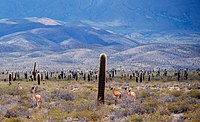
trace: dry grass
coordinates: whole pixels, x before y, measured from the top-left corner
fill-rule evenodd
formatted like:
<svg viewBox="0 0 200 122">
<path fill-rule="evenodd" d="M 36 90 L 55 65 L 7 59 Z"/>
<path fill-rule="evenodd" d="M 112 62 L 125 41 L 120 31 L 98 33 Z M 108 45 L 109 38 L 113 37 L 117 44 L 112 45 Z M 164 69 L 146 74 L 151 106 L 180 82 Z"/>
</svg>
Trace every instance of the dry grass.
<svg viewBox="0 0 200 122">
<path fill-rule="evenodd" d="M 12 82 L 12 86 L 8 86 L 8 82 L 0 81 L 0 121 L 16 122 L 27 121 L 33 122 L 42 121 L 85 121 L 132 121 L 138 122 L 147 121 L 171 121 L 178 118 L 173 117 L 179 115 L 178 119 L 190 122 L 199 121 L 200 101 L 200 92 L 199 88 L 200 84 L 199 80 L 199 76 L 194 76 L 190 80 L 178 82 L 174 80 L 176 78 L 170 77 L 171 81 L 164 81 L 160 80 L 148 82 L 146 80 L 142 83 L 136 83 L 134 79 L 133 80 L 117 78 L 113 81 L 106 84 L 106 105 L 97 105 L 96 101 L 97 93 L 97 82 L 72 81 L 53 81 L 52 79 L 38 86 L 37 93 L 42 95 L 42 102 L 40 107 L 36 108 L 32 100 L 31 87 L 37 84 L 35 81 L 31 82 L 22 81 Z M 110 86 L 117 88 L 122 92 L 122 99 L 119 99 L 117 105 L 114 105 L 115 98 L 110 90 Z M 131 90 L 137 93 L 137 99 L 135 100 L 126 96 L 125 86 L 133 89 Z M 170 90 L 168 88 L 178 84 L 179 90 Z M 20 82 L 23 88 L 22 90 L 18 89 L 17 83 Z"/>
</svg>

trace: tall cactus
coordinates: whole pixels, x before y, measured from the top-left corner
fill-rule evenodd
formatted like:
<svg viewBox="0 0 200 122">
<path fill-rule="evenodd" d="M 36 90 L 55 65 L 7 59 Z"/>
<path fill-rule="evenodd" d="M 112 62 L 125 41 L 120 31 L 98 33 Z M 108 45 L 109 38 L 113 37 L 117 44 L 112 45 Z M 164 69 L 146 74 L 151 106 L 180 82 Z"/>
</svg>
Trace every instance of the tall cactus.
<svg viewBox="0 0 200 122">
<path fill-rule="evenodd" d="M 180 69 L 177 74 L 177 79 L 179 82 L 180 78 Z"/>
<path fill-rule="evenodd" d="M 12 78 L 12 74 L 10 73 L 8 78 L 9 84 L 9 85 L 13 84 L 11 82 Z"/>
<path fill-rule="evenodd" d="M 100 63 L 99 72 L 99 76 L 98 91 L 98 96 L 97 101 L 98 99 L 99 103 L 104 104 L 105 102 L 105 89 L 106 75 L 106 62 L 107 58 L 106 53 L 105 55 L 104 53 L 100 55 Z"/>
<path fill-rule="evenodd" d="M 34 68 L 32 72 L 33 78 L 33 80 L 36 80 L 36 61 L 34 64 Z"/>
<path fill-rule="evenodd" d="M 149 73 L 148 77 L 148 81 L 151 81 L 151 77 Z"/>
<path fill-rule="evenodd" d="M 37 77 L 38 85 L 40 85 L 40 80 L 41 82 L 40 75 L 41 74 L 38 74 Z"/>
<path fill-rule="evenodd" d="M 140 83 L 142 83 L 143 79 L 143 73 L 140 73 Z"/>
<path fill-rule="evenodd" d="M 12 79 L 12 74 L 10 72 L 8 80 L 11 81 Z"/>
<path fill-rule="evenodd" d="M 15 79 L 14 78 L 14 73 L 12 71 L 11 76 L 11 80 Z"/>
</svg>

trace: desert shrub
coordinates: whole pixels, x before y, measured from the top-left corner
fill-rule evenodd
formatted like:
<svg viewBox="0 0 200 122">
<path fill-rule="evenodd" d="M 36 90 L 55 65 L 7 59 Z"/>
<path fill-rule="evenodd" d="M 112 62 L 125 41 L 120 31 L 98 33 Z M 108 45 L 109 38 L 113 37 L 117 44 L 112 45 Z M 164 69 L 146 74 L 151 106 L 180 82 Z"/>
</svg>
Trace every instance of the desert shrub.
<svg viewBox="0 0 200 122">
<path fill-rule="evenodd" d="M 115 97 L 111 94 L 113 93 L 106 93 L 106 104 L 110 105 L 115 104 Z"/>
<path fill-rule="evenodd" d="M 197 109 L 186 113 L 184 113 L 185 121 L 188 122 L 199 122 L 200 120 L 200 116 L 199 109 Z"/>
<path fill-rule="evenodd" d="M 178 100 L 179 99 L 172 95 L 168 95 L 164 96 L 164 97 L 159 99 L 159 101 L 166 102 L 177 102 Z"/>
<path fill-rule="evenodd" d="M 21 100 L 22 99 L 26 99 L 27 101 L 28 97 L 28 96 L 24 94 L 20 95 Z"/>
<path fill-rule="evenodd" d="M 133 113 L 138 114 L 140 114 L 138 115 L 146 113 L 146 111 L 144 107 L 139 105 L 136 106 L 132 108 L 132 113 L 129 114 L 135 114 Z"/>
<path fill-rule="evenodd" d="M 97 112 L 90 111 L 88 110 L 83 110 L 85 111 L 75 112 L 75 111 L 71 113 L 70 114 L 71 117 L 76 118 L 79 120 L 83 119 L 89 121 L 98 121 L 96 120 L 100 119 L 97 113 Z"/>
<path fill-rule="evenodd" d="M 156 112 L 160 114 L 158 115 L 165 116 L 166 115 L 167 116 L 171 115 L 170 114 L 169 110 L 164 106 L 162 105 L 160 105 L 157 110 Z"/>
<path fill-rule="evenodd" d="M 94 101 L 90 101 L 80 100 L 74 103 L 75 108 L 73 108 L 77 111 L 82 111 L 87 110 L 92 111 L 96 110 L 96 105 Z"/>
<path fill-rule="evenodd" d="M 198 83 L 193 83 L 195 84 L 190 84 L 192 85 L 187 88 L 191 89 L 199 89 L 200 88 L 200 84 Z"/>
<path fill-rule="evenodd" d="M 65 116 L 66 117 L 65 113 L 60 109 L 58 108 L 55 108 L 51 109 L 48 113 L 48 117 L 49 117 L 48 121 L 53 121 L 51 122 L 56 121 L 64 121 Z"/>
<path fill-rule="evenodd" d="M 196 90 L 191 90 L 190 93 L 189 91 L 187 95 L 194 98 L 200 99 L 200 91 Z"/>
<path fill-rule="evenodd" d="M 49 97 L 53 99 L 58 99 L 58 98 L 60 95 L 60 90 L 54 89 L 56 90 L 54 90 L 51 92 Z"/>
<path fill-rule="evenodd" d="M 155 112 L 154 114 L 145 114 L 140 117 L 144 120 L 142 121 L 149 122 L 171 122 L 172 120 L 171 116 L 169 115 L 160 115 L 159 112 Z"/>
<path fill-rule="evenodd" d="M 102 121 L 102 120 L 105 116 L 109 115 L 109 109 L 105 107 L 100 107 L 98 110 L 94 111 L 87 110 L 79 111 L 74 111 L 67 115 L 68 116 L 74 118 L 78 118 L 78 120 L 85 121 Z"/>
<path fill-rule="evenodd" d="M 146 90 L 142 90 L 140 91 L 139 92 L 139 98 L 145 98 L 150 96 L 150 93 Z"/>
<path fill-rule="evenodd" d="M 89 100 L 90 96 L 92 96 L 91 91 L 90 92 L 88 91 L 83 91 L 79 93 L 78 93 L 76 97 L 78 100 L 85 99 L 85 100 Z"/>
<path fill-rule="evenodd" d="M 133 111 L 129 108 L 125 108 L 127 109 L 116 109 L 114 112 L 115 117 L 117 118 L 121 118 L 129 116 L 135 112 Z"/>
<path fill-rule="evenodd" d="M 147 98 L 144 103 L 145 106 L 153 107 L 157 108 L 156 107 L 161 103 L 158 101 L 154 98 Z"/>
<path fill-rule="evenodd" d="M 2 121 L 3 122 L 23 122 L 23 120 L 19 117 L 14 117 L 12 118 L 7 118 Z"/>
<path fill-rule="evenodd" d="M 75 108 L 74 103 L 75 102 L 69 101 L 65 101 L 63 102 L 62 102 L 61 106 L 60 106 L 63 111 L 67 113 L 71 113 L 70 112 L 74 111 Z"/>
<path fill-rule="evenodd" d="M 160 103 L 159 101 L 158 101 L 154 98 L 147 98 L 145 101 L 140 104 L 137 104 L 133 106 L 128 106 L 130 107 L 132 112 L 131 111 L 131 115 L 132 113 L 141 114 L 146 114 L 144 113 L 149 114 L 150 114 L 155 112 L 157 107 Z"/>
<path fill-rule="evenodd" d="M 68 93 L 64 91 L 59 90 L 55 89 L 57 90 L 52 91 L 50 95 L 51 98 L 56 100 L 61 99 L 67 101 L 73 101 L 75 98 L 73 94 Z"/>
<path fill-rule="evenodd" d="M 93 89 L 94 87 L 90 85 L 86 85 L 88 86 L 83 86 L 86 87 L 88 89 Z"/>
<path fill-rule="evenodd" d="M 157 107 L 160 103 L 159 101 L 158 101 L 154 98 L 147 98 L 143 100 L 142 99 L 142 103 L 139 102 L 139 100 L 135 101 L 132 99 L 125 99 L 125 102 L 122 104 L 120 104 L 120 108 L 122 108 L 118 111 L 114 111 L 115 115 L 119 117 L 119 118 L 125 116 L 127 117 L 128 116 L 135 114 L 141 115 L 147 113 L 145 114 L 150 114 L 155 112 Z"/>
<path fill-rule="evenodd" d="M 21 94 L 18 101 L 19 103 L 26 104 L 31 103 L 26 101 L 30 100 L 29 99 L 29 97 L 27 95 L 23 94 Z"/>
<path fill-rule="evenodd" d="M 115 112 L 115 115 L 119 117 L 119 118 L 122 117 L 127 116 L 125 117 L 132 115 L 132 114 L 136 114 L 141 115 L 147 113 L 147 114 L 154 113 L 155 112 L 155 108 L 141 104 L 137 104 L 134 106 L 129 106 L 122 110 Z"/>
<path fill-rule="evenodd" d="M 5 86 L 1 88 L 0 89 L 0 95 L 6 95 L 4 94 L 13 95 L 19 95 L 24 94 L 26 93 L 21 90 L 19 90 L 17 86 Z"/>
<path fill-rule="evenodd" d="M 26 110 L 28 109 L 22 106 L 18 106 L 16 107 L 15 107 L 11 109 L 8 110 L 4 117 L 8 118 L 17 117 L 28 118 L 26 117 L 31 115 L 30 114 L 28 110 Z"/>
<path fill-rule="evenodd" d="M 73 101 L 75 99 L 73 94 L 68 93 L 64 92 L 61 92 L 60 94 L 60 98 L 66 101 Z"/>
<path fill-rule="evenodd" d="M 148 105 L 144 105 L 143 108 L 145 110 L 144 113 L 149 114 L 151 114 L 155 112 L 157 110 L 155 108 Z"/>
<path fill-rule="evenodd" d="M 170 113 L 175 113 L 175 114 L 179 113 L 183 113 L 188 111 L 192 109 L 189 105 L 183 102 L 173 102 L 175 103 L 170 103 L 167 105 L 167 109 L 168 109 Z"/>
<path fill-rule="evenodd" d="M 189 121 L 188 122 L 200 122 L 200 118 L 193 118 Z M 187 121 L 186 122 L 187 122 Z"/>
<path fill-rule="evenodd" d="M 0 105 L 0 114 L 5 115 L 7 112 L 7 107 L 4 105 Z"/>
<path fill-rule="evenodd" d="M 176 97 L 179 97 L 183 95 L 185 93 L 183 91 L 179 90 L 173 90 L 175 91 L 170 91 L 170 94 Z"/>
<path fill-rule="evenodd" d="M 6 118 L 17 117 L 18 117 L 18 116 L 15 110 L 11 109 L 10 111 L 9 109 L 5 115 Z"/>
<path fill-rule="evenodd" d="M 131 115 L 129 119 L 130 122 L 142 122 L 142 117 L 138 115 Z"/>
<path fill-rule="evenodd" d="M 184 100 L 185 103 L 190 104 L 199 104 L 200 102 L 198 99 L 193 98 L 189 98 L 188 100 L 188 98 Z"/>
<path fill-rule="evenodd" d="M 136 102 L 137 103 L 136 100 L 130 97 L 124 98 L 122 96 L 122 100 L 118 102 L 120 103 L 122 101 L 124 102 L 121 104 L 120 105 L 121 108 L 125 108 L 129 107 L 133 108 L 131 107 L 136 106 Z M 144 101 L 144 99 L 142 98 L 138 100 L 137 99 L 138 103 L 140 101 Z M 114 101 L 113 100 L 113 102 L 114 102 Z"/>
</svg>

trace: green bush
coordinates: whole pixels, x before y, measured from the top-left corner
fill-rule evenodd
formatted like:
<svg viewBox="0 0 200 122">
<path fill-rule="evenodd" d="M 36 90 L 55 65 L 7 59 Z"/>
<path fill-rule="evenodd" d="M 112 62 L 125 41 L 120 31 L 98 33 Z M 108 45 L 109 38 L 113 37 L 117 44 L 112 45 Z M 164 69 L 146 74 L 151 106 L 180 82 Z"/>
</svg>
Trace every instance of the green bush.
<svg viewBox="0 0 200 122">
<path fill-rule="evenodd" d="M 190 90 L 192 91 L 188 92 L 188 96 L 195 98 L 200 99 L 200 91 L 196 90 Z"/>
<path fill-rule="evenodd" d="M 183 113 L 189 111 L 191 109 L 189 105 L 185 103 L 181 102 L 175 102 L 173 103 L 169 103 L 167 106 L 168 109 L 170 113 L 175 113 L 175 114 L 179 113 Z"/>
<path fill-rule="evenodd" d="M 184 112 L 185 119 L 186 117 L 186 122 L 200 122 L 200 118 L 199 107 L 197 106 L 196 108 L 198 109 L 194 110 L 193 110 L 189 112 L 185 113 Z"/>
<path fill-rule="evenodd" d="M 140 92 L 139 90 L 139 98 L 145 98 L 150 96 L 150 93 L 149 92 L 145 90 L 141 90 Z"/>
<path fill-rule="evenodd" d="M 154 107 L 155 108 L 161 103 L 154 98 L 148 98 L 146 99 L 144 104 L 146 105 L 144 106 Z"/>
<path fill-rule="evenodd" d="M 19 117 L 15 117 L 13 118 L 7 118 L 2 121 L 3 122 L 23 122 L 23 120 Z"/>
<path fill-rule="evenodd" d="M 0 90 L 0 95 L 6 95 L 4 94 L 13 95 L 21 95 L 26 93 L 21 90 L 19 90 L 17 86 L 3 86 L 5 87 L 1 87 Z"/>
<path fill-rule="evenodd" d="M 182 91 L 171 91 L 170 94 L 176 97 L 179 97 L 183 95 L 185 93 Z"/>
<path fill-rule="evenodd" d="M 137 115 L 131 115 L 129 119 L 129 122 L 142 122 L 142 117 L 141 117 Z"/>
<path fill-rule="evenodd" d="M 48 115 L 52 121 L 64 120 L 65 116 L 65 114 L 61 109 L 57 108 L 55 108 L 51 109 L 48 113 Z"/>
<path fill-rule="evenodd" d="M 100 115 L 101 114 L 97 114 L 99 113 L 97 112 L 86 110 L 78 112 L 75 111 L 69 114 L 70 117 L 77 118 L 79 120 L 83 119 L 89 121 L 97 121 L 102 119 Z"/>
</svg>

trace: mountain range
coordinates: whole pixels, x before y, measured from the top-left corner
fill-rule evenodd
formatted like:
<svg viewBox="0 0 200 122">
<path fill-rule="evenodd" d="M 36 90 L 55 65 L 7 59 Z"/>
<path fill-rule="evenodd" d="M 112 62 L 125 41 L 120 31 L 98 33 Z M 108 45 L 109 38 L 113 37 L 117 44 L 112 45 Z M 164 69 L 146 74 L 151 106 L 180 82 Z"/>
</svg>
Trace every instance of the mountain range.
<svg viewBox="0 0 200 122">
<path fill-rule="evenodd" d="M 38 62 L 38 67 L 42 70 L 79 69 L 79 68 L 90 69 L 94 69 L 98 68 L 99 58 L 100 53 L 106 53 L 108 56 L 108 63 L 109 69 L 122 67 L 127 70 L 131 69 L 158 68 L 166 68 L 170 69 L 185 68 L 200 68 L 200 46 L 199 33 L 191 31 L 190 32 L 178 31 L 175 33 L 159 33 L 142 31 L 144 32 L 123 33 L 87 22 L 81 21 L 72 21 L 68 22 L 47 18 L 43 18 L 31 17 L 33 18 L 15 19 L 0 19 L 0 63 L 1 70 L 31 70 L 34 62 Z M 162 41 L 166 39 L 170 41 Z"/>
<path fill-rule="evenodd" d="M 99 62 L 99 57 L 100 53 L 106 53 L 108 56 L 108 68 L 123 68 L 127 70 L 131 69 L 162 68 L 174 69 L 183 68 L 187 68 L 196 69 L 200 68 L 200 0 L 194 0 L 120 0 L 47 0 L 0 0 L 0 70 L 31 70 L 34 62 L 38 62 L 38 68 L 42 70 L 69 69 L 77 69 L 81 68 L 88 69 L 93 69 L 98 68 Z"/>
</svg>

